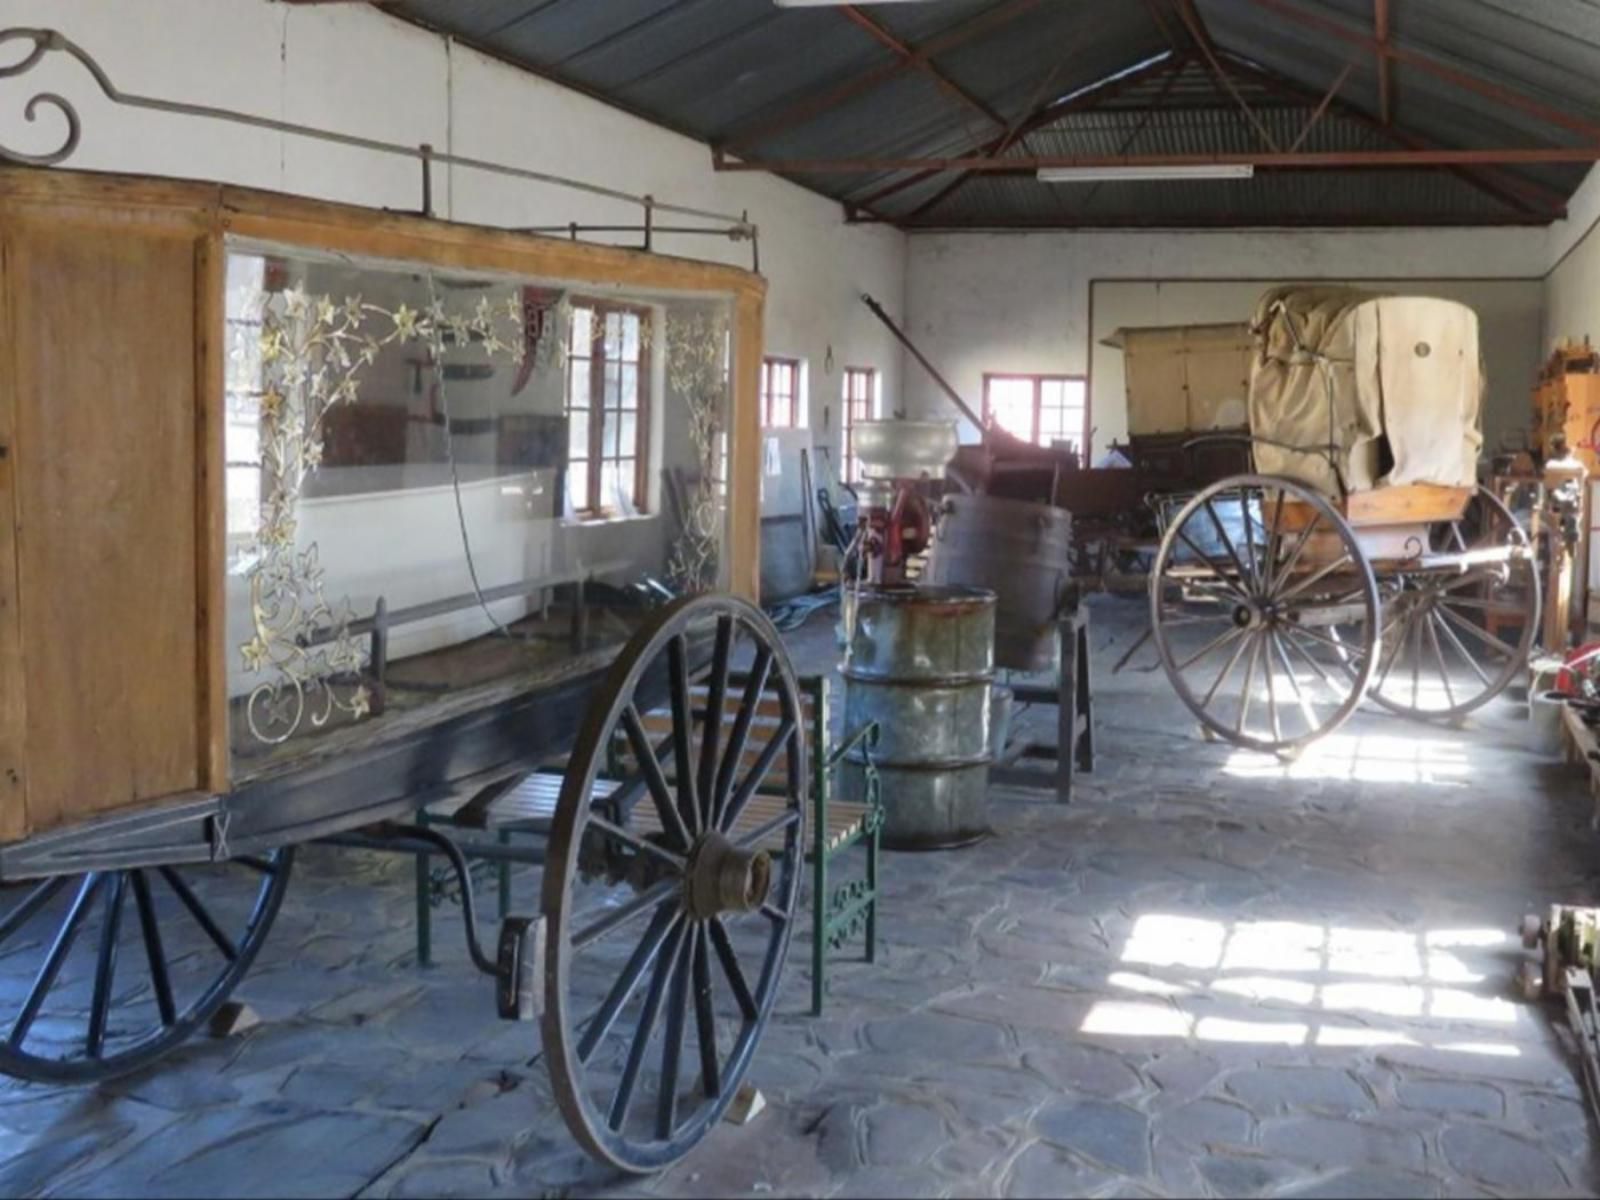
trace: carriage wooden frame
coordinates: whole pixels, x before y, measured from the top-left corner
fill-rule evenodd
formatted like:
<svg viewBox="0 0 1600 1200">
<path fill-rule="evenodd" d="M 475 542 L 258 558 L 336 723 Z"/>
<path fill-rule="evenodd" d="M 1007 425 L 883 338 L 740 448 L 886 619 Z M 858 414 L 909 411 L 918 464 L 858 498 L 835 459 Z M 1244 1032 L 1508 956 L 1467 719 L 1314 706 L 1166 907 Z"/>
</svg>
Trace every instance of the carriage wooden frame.
<svg viewBox="0 0 1600 1200">
<path fill-rule="evenodd" d="M 765 280 L 739 268 L 198 182 L 35 169 L 0 169 L 0 942 L 77 890 L 54 935 L 39 943 L 39 970 L 0 1047 L 0 1070 L 29 1079 L 90 1082 L 138 1069 L 180 1043 L 217 1010 L 252 962 L 285 896 L 295 845 L 314 840 L 444 854 L 461 869 L 472 960 L 498 980 L 502 1016 L 541 1017 L 559 1101 L 577 1140 L 607 1163 L 629 1170 L 659 1169 L 692 1148 L 731 1102 L 770 1015 L 799 896 L 808 771 L 795 676 L 779 634 L 746 597 L 758 590 L 759 374 Z M 230 238 L 416 265 L 691 295 L 713 293 L 730 302 L 732 370 L 725 556 L 732 595 L 694 595 L 643 616 L 627 645 L 578 653 L 559 668 L 523 674 L 424 719 L 376 721 L 369 734 L 330 739 L 337 753 L 313 754 L 249 774 L 231 764 L 225 639 L 224 273 Z M 500 785 L 565 754 L 568 780 L 546 845 L 511 851 L 518 862 L 545 864 L 541 916 L 503 922 L 497 954 L 484 951 L 472 921 L 470 877 L 457 849 L 437 830 L 398 823 L 435 800 Z M 82 1046 L 61 1055 L 28 1049 L 39 1011 L 83 927 L 102 909 Z M 221 957 L 194 1003 L 176 1001 L 163 959 L 155 891 L 186 911 Z M 596 1012 L 580 1025 L 569 981 L 572 959 L 618 928 L 649 916 L 649 928 Z M 149 961 L 150 997 L 160 1019 L 118 1051 L 112 982 L 120 943 L 141 938 Z M 573 895 L 599 844 L 610 870 L 649 864 L 648 884 L 604 920 L 577 929 Z M 650 980 L 609 1110 L 585 1089 L 595 1042 L 609 1035 L 647 975 Z M 182 868 L 238 867 L 255 898 L 240 928 L 222 928 Z M 637 736 L 637 713 L 666 703 L 672 733 L 636 746 L 649 760 L 614 786 L 596 786 L 612 743 Z M 789 756 L 780 821 L 745 830 L 738 824 L 777 756 Z M 654 1121 L 629 1123 L 645 1050 L 663 1021 Z M 719 965 L 735 1006 L 736 1045 L 720 1060 L 716 1016 L 702 1000 Z M 742 768 L 743 737 L 757 706 L 776 704 L 783 717 L 768 753 Z M 719 922 L 752 911 L 762 967 L 747 979 Z M 754 656 L 740 713 L 725 732 L 718 716 L 735 656 Z M 692 1106 L 679 1106 L 678 1057 L 698 1043 L 702 1086 Z M 695 710 L 686 699 L 698 682 L 718 693 L 719 705 Z M 630 825 L 636 804 L 665 834 L 643 836 Z M 659 761 L 697 762 L 668 783 Z"/>
<path fill-rule="evenodd" d="M 1530 541 L 1505 506 L 1485 489 L 1414 483 L 1349 492 L 1335 500 L 1290 477 L 1250 474 L 1227 477 L 1196 494 L 1169 516 L 1150 576 L 1149 599 L 1153 638 L 1163 669 L 1206 736 L 1256 750 L 1292 756 L 1340 727 L 1368 697 L 1397 715 L 1457 722 L 1505 690 L 1523 670 L 1539 623 L 1539 582 Z M 1215 631 L 1198 646 L 1183 643 L 1182 627 L 1211 620 Z M 1265 726 L 1248 727 L 1252 702 L 1265 699 Z M 1297 730 L 1280 718 L 1279 702 L 1300 714 Z M 1197 528 L 1216 533 L 1210 545 L 1197 544 Z M 1242 663 L 1236 704 L 1228 681 Z M 1238 517 L 1232 535 L 1218 508 Z M 1264 697 L 1254 685 L 1260 667 Z M 1307 698 L 1319 692 L 1323 708 Z"/>
</svg>

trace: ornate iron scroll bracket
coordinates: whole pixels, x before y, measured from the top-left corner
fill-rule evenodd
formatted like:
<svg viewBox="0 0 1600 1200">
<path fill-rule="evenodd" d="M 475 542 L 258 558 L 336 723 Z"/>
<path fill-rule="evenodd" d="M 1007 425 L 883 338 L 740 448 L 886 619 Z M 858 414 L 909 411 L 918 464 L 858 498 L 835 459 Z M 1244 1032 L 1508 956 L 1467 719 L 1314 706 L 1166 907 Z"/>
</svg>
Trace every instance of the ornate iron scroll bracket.
<svg viewBox="0 0 1600 1200">
<path fill-rule="evenodd" d="M 68 53 L 88 71 L 105 97 L 116 105 L 144 110 L 224 121 L 363 150 L 411 158 L 419 163 L 423 187 L 423 209 L 431 208 L 433 165 L 455 166 L 573 190 L 638 206 L 648 251 L 654 233 L 707 234 L 751 242 L 753 270 L 759 271 L 758 227 L 744 214 L 737 216 L 674 204 L 581 180 L 437 150 L 427 144 L 397 144 L 213 106 L 174 101 L 122 91 L 89 52 L 55 29 L 16 27 L 0 30 L 0 50 L 14 42 L 31 43 L 31 48 L 18 62 L 0 67 L 0 79 L 19 77 L 32 70 L 52 52 Z M 55 150 L 29 154 L 0 145 L 0 161 L 41 167 L 59 164 L 74 154 L 81 141 L 81 119 L 71 102 L 55 92 L 38 92 L 25 103 L 24 119 L 34 122 L 42 105 L 55 109 L 67 121 L 67 136 Z M 663 212 L 711 223 L 705 226 L 660 226 L 654 221 Z M 598 231 L 606 227 L 573 225 L 562 229 Z"/>
</svg>

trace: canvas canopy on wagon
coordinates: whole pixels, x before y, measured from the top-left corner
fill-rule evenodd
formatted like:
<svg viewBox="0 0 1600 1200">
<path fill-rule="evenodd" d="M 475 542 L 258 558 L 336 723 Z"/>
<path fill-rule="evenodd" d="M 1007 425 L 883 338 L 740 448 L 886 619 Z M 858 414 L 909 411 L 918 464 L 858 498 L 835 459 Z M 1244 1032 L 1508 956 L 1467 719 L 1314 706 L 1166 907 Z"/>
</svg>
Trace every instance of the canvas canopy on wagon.
<svg viewBox="0 0 1600 1200">
<path fill-rule="evenodd" d="M 1480 418 L 1482 375 L 1476 313 L 1465 305 L 1438 298 L 1382 295 L 1350 288 L 1289 286 L 1270 290 L 1259 299 L 1251 324 L 1257 347 L 1252 366 L 1248 404 L 1256 467 L 1261 473 L 1291 476 L 1331 496 L 1402 484 L 1422 483 L 1456 487 L 1473 486 L 1481 441 Z"/>
</svg>

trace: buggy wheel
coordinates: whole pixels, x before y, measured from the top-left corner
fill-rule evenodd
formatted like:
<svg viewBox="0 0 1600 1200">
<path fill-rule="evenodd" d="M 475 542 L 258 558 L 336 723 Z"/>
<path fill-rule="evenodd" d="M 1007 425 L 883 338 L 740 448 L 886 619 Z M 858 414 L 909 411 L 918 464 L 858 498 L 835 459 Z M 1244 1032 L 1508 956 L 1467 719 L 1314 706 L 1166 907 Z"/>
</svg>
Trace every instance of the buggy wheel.
<svg viewBox="0 0 1600 1200">
<path fill-rule="evenodd" d="M 251 966 L 279 910 L 292 867 L 291 846 L 262 857 L 248 856 L 201 866 L 157 866 L 48 877 L 8 887 L 0 897 L 0 1053 L 0 1072 L 30 1081 L 70 1084 L 98 1082 L 136 1071 L 180 1045 L 216 1012 Z"/>
<path fill-rule="evenodd" d="M 1348 524 L 1324 497 L 1292 479 L 1249 474 L 1219 481 L 1194 496 L 1174 517 L 1165 532 L 1150 579 L 1151 630 L 1162 665 L 1178 696 L 1207 730 L 1235 744 L 1272 754 L 1293 751 L 1338 728 L 1359 706 L 1373 673 L 1380 601 L 1372 571 Z"/>
<path fill-rule="evenodd" d="M 542 1033 L 557 1099 L 574 1137 L 599 1160 L 633 1173 L 658 1170 L 681 1158 L 708 1132 L 734 1099 L 770 1015 L 797 915 L 808 771 L 799 689 L 779 634 L 757 607 L 731 597 L 708 595 L 686 598 L 664 609 L 628 643 L 592 700 L 566 772 L 547 853 L 542 900 L 548 934 Z"/>
<path fill-rule="evenodd" d="M 1385 614 L 1383 646 L 1370 695 L 1390 711 L 1419 718 L 1450 720 L 1479 708 L 1503 691 L 1523 670 L 1538 630 L 1541 604 L 1539 576 L 1530 541 L 1505 505 L 1489 491 L 1479 488 L 1460 519 L 1430 524 L 1426 544 L 1413 559 L 1383 572 Z M 1448 564 L 1448 557 L 1499 550 L 1505 555 L 1462 565 Z M 1446 560 L 1433 566 L 1429 557 Z"/>
</svg>

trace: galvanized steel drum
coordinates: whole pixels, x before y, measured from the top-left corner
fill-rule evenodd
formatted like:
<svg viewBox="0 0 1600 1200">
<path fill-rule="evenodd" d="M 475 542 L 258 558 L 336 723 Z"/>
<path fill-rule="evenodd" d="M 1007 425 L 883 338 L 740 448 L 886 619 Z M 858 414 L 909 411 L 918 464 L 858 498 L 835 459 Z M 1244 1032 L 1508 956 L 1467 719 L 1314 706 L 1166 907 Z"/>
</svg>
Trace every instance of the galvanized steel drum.
<svg viewBox="0 0 1600 1200">
<path fill-rule="evenodd" d="M 845 726 L 852 729 L 871 719 L 880 723 L 880 741 L 870 756 L 881 781 L 884 816 L 883 843 L 891 849 L 940 849 L 969 844 L 988 833 L 986 797 L 990 756 L 989 738 L 996 594 L 973 587 L 909 586 L 859 589 L 842 669 L 846 683 Z M 859 801 L 865 797 L 865 747 L 854 750 L 841 767 L 844 798 Z"/>
<path fill-rule="evenodd" d="M 978 495 L 958 495 L 944 500 L 925 578 L 934 584 L 989 588 L 997 594 L 994 661 L 998 667 L 1037 673 L 1054 669 L 1058 653 L 1056 622 L 1062 596 L 1070 583 L 1071 517 L 1067 510 L 1043 504 Z"/>
</svg>

